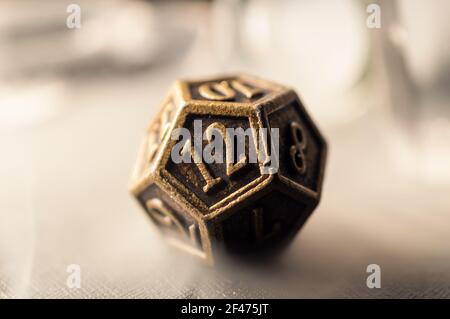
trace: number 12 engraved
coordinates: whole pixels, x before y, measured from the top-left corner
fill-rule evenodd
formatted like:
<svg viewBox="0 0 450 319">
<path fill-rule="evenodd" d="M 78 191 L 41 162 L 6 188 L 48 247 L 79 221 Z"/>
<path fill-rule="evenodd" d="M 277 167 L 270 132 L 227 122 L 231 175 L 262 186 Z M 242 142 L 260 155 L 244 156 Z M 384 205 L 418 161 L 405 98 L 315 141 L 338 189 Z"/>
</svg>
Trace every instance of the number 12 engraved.
<svg viewBox="0 0 450 319">
<path fill-rule="evenodd" d="M 225 144 L 226 150 L 226 172 L 227 176 L 231 176 L 246 166 L 248 161 L 247 155 L 243 154 L 237 163 L 234 163 L 233 154 L 233 144 L 226 128 L 222 123 L 214 122 L 206 128 L 206 135 L 208 142 L 213 143 L 213 131 L 220 133 L 221 137 Z M 191 152 L 191 156 L 198 169 L 206 183 L 203 187 L 203 191 L 207 193 L 215 186 L 219 184 L 223 180 L 219 177 L 213 177 L 202 160 L 200 154 L 198 154 L 195 148 L 191 144 L 190 138 L 186 143 L 182 150 L 182 155 L 185 155 L 189 152 Z"/>
</svg>

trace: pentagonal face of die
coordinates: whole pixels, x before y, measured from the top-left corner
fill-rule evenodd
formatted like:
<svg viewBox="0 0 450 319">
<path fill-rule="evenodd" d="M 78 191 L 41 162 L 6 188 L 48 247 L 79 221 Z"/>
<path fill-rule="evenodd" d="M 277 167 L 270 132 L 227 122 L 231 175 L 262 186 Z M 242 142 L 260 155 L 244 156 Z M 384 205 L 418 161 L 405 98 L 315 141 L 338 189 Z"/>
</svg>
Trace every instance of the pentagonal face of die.
<svg viewBox="0 0 450 319">
<path fill-rule="evenodd" d="M 174 120 L 176 112 L 176 105 L 173 97 L 171 96 L 165 100 L 159 113 L 157 117 L 151 124 L 149 127 L 147 135 L 148 139 L 147 149 L 148 149 L 147 155 L 147 159 L 148 163 L 152 163 L 155 158 L 157 152 L 164 138 L 169 132 L 169 128 L 171 124 Z"/>
<path fill-rule="evenodd" d="M 201 81 L 188 81 L 184 82 L 183 96 L 185 100 L 201 101 L 212 102 L 210 101 L 229 103 L 255 103 L 271 94 L 282 90 L 281 86 L 256 78 L 248 76 L 233 76 L 231 77 L 225 77 Z"/>
<path fill-rule="evenodd" d="M 280 105 L 271 112 L 268 116 L 269 124 L 272 129 L 279 128 L 279 174 L 284 178 L 286 178 L 310 190 L 316 194 L 320 192 L 326 153 L 326 146 L 324 141 L 317 129 L 300 103 L 299 99 L 294 99 L 284 105 Z"/>
<path fill-rule="evenodd" d="M 190 161 L 175 162 L 171 156 L 164 167 L 174 180 L 179 193 L 185 196 L 186 200 L 192 203 L 193 195 L 210 211 L 228 204 L 240 196 L 251 190 L 269 176 L 261 175 L 258 162 L 251 160 L 250 153 L 255 144 L 253 137 L 250 133 L 251 123 L 249 118 L 244 116 L 232 116 L 197 114 L 188 114 L 182 126 L 188 130 L 192 138 L 190 142 L 192 153 L 189 157 Z M 244 148 L 244 160 L 241 165 L 238 156 L 239 150 L 235 147 L 233 151 L 235 155 L 232 161 L 226 157 L 228 146 L 227 139 L 223 137 L 219 140 L 222 146 L 221 157 L 207 163 L 205 154 L 208 145 L 212 145 L 210 140 L 201 137 L 213 127 L 219 130 L 237 130 L 244 133 L 242 137 Z M 195 136 L 200 136 L 202 146 L 200 152 L 204 155 L 200 161 L 196 161 L 193 153 L 195 149 Z M 185 143 L 180 138 L 174 146 Z"/>
<path fill-rule="evenodd" d="M 170 243 L 194 255 L 203 259 L 208 259 L 208 250 L 204 248 L 208 246 L 205 242 L 205 235 L 201 236 L 201 225 L 191 216 L 187 213 L 178 205 L 163 191 L 156 185 L 156 184 L 152 184 L 140 193 L 137 197 L 140 203 L 153 221 Z"/>
<path fill-rule="evenodd" d="M 157 116 L 155 118 L 150 124 L 145 135 L 140 147 L 138 158 L 134 170 L 131 181 L 131 189 L 133 193 L 139 193 L 141 190 L 149 185 L 148 176 L 152 168 L 157 162 L 157 154 L 162 151 L 161 145 L 165 137 L 169 134 L 170 126 L 175 119 L 177 111 L 177 106 L 173 94 L 169 94 L 164 101 Z"/>
<path fill-rule="evenodd" d="M 273 191 L 248 207 L 236 212 L 225 219 L 222 223 L 222 232 L 225 249 L 233 254 L 242 254 L 246 255 L 265 254 L 272 252 L 285 245 L 290 241 L 299 229 L 306 221 L 312 210 L 311 205 L 307 204 L 307 200 L 303 201 L 299 198 L 296 199 L 279 191 Z"/>
</svg>

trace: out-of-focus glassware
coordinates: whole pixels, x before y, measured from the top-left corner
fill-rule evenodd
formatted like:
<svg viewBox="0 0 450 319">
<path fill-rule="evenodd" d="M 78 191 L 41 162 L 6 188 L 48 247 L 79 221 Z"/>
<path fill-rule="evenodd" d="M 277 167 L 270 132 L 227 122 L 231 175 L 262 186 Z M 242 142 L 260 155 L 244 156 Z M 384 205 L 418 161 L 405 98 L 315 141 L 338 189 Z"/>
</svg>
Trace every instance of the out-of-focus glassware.
<svg viewBox="0 0 450 319">
<path fill-rule="evenodd" d="M 80 9 L 81 28 L 70 29 L 65 23 L 72 12 L 67 12 L 69 3 L 56 0 L 34 1 L 30 0 L 18 1 L 7 0 L 0 2 L 1 17 L 0 22 L 0 83 L 0 130 L 9 130 L 43 122 L 52 118 L 66 109 L 64 100 L 69 98 L 70 88 L 68 81 L 77 82 L 81 87 L 99 79 L 108 81 L 147 73 L 168 64 L 174 63 L 184 55 L 196 36 L 195 25 L 182 22 L 179 18 L 182 11 L 185 16 L 190 16 L 190 10 L 183 10 L 182 4 L 174 5 L 157 2 L 114 0 L 103 0 L 93 1 L 81 0 L 76 2 Z"/>
<path fill-rule="evenodd" d="M 374 55 L 373 62 L 372 83 L 378 95 L 389 110 L 387 119 L 392 121 L 392 131 L 390 135 L 393 161 L 399 171 L 411 176 L 432 184 L 448 183 L 450 179 L 450 110 L 449 106 L 450 94 L 450 49 L 446 41 L 441 41 L 450 37 L 450 24 L 445 14 L 450 8 L 449 2 L 439 0 L 426 2 L 420 1 L 391 1 L 381 0 L 376 3 L 380 4 L 383 20 L 381 29 L 371 31 Z"/>
<path fill-rule="evenodd" d="M 141 1 L 107 0 L 92 1 L 82 0 L 76 2 L 81 11 L 81 28 L 69 29 L 65 23 L 71 12 L 67 12 L 68 3 L 55 0 L 38 1 L 26 1 L 5 1 L 0 4 L 1 11 L 9 14 L 1 16 L 0 35 L 2 46 L 0 61 L 1 76 L 9 78 L 58 75 L 63 76 L 86 76 L 91 78 L 105 73 L 126 73 L 146 71 L 149 67 L 161 65 L 179 58 L 189 46 L 195 34 L 188 24 L 183 24 L 177 19 L 179 12 L 163 4 Z"/>
<path fill-rule="evenodd" d="M 364 92 L 357 88 L 366 71 L 370 59 L 368 31 L 365 25 L 365 15 L 359 3 L 352 0 L 335 2 L 323 0 L 315 1 L 294 1 L 290 0 L 272 1 L 216 1 L 213 13 L 213 43 L 222 60 L 222 65 L 227 66 L 232 65 L 296 87 L 314 114 L 321 118 L 322 123 L 336 124 L 343 123 L 364 113 L 367 108 L 367 103 L 357 103 L 364 98 Z"/>
<path fill-rule="evenodd" d="M 214 2 L 212 13 L 211 41 L 216 62 L 225 70 L 243 70 L 262 75 L 296 87 L 314 115 L 320 118 L 322 125 L 331 127 L 344 125 L 358 118 L 372 108 L 378 113 L 385 129 L 394 164 L 399 170 L 427 180 L 450 180 L 449 152 L 450 146 L 449 124 L 450 51 L 447 39 L 450 35 L 450 25 L 446 17 L 450 4 L 446 0 L 424 1 L 417 0 L 407 1 L 384 0 L 374 1 L 293 1 L 289 0 L 273 1 L 266 0 L 230 1 L 219 0 Z M 370 29 L 366 23 L 368 17 L 367 6 L 373 3 L 381 7 L 381 28 Z"/>
</svg>

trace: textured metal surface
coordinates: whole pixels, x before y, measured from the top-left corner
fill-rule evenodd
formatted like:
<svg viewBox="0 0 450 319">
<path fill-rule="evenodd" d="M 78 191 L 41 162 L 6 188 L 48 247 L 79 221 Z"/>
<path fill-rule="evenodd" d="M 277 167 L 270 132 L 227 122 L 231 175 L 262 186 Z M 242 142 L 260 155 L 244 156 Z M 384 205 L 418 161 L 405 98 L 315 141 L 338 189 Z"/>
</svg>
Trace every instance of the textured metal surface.
<svg viewBox="0 0 450 319">
<path fill-rule="evenodd" d="M 198 81 L 179 81 L 174 86 L 163 103 L 160 112 L 151 124 L 145 137 L 133 177 L 131 191 L 161 230 L 168 235 L 170 242 L 194 255 L 199 256 L 212 265 L 222 247 L 233 253 L 238 252 L 248 255 L 265 253 L 277 250 L 289 242 L 304 223 L 319 202 L 326 158 L 326 144 L 295 93 L 288 88 L 246 75 L 236 75 Z M 233 158 L 225 151 L 222 162 L 205 163 L 204 160 L 178 163 L 171 156 L 174 147 L 181 141 L 172 138 L 172 131 L 184 127 L 195 139 L 195 120 L 202 120 L 199 129 L 202 146 L 197 152 L 202 152 L 210 140 L 202 138 L 211 127 L 221 129 L 224 136 L 229 128 L 254 129 L 256 133 L 262 128 L 279 130 L 279 140 L 271 139 L 279 145 L 273 159 L 279 163 L 279 169 L 269 174 L 262 169 L 268 164 L 261 159 L 256 162 L 249 161 L 251 144 L 258 146 L 257 136 L 250 136 L 245 140 L 244 155 L 243 159 Z M 228 149 L 227 139 L 223 137 L 224 147 Z M 265 145 L 265 153 L 269 152 L 270 146 Z"/>
<path fill-rule="evenodd" d="M 411 64 L 419 80 L 428 83 L 423 89 L 432 94 L 418 100 L 423 110 L 411 118 L 411 108 L 401 102 L 403 81 L 397 81 L 398 58 L 385 62 L 393 79 L 380 76 L 356 86 L 354 82 L 368 61 L 380 54 L 377 44 L 366 44 L 366 12 L 364 6 L 352 1 L 287 1 L 245 1 L 242 34 L 229 29 L 237 20 L 198 1 L 158 1 L 154 16 L 159 22 L 156 29 L 138 27 L 138 33 L 156 33 L 162 41 L 150 46 L 162 59 L 144 53 L 151 65 L 128 68 L 135 55 L 141 56 L 143 46 L 126 46 L 137 33 L 114 32 L 126 25 L 116 22 L 112 10 L 127 16 L 130 1 L 76 1 L 82 6 L 84 23 L 100 15 L 107 18 L 105 28 L 85 23 L 79 31 L 65 29 L 67 3 L 59 0 L 23 1 L 4 0 L 0 2 L 3 18 L 0 32 L 5 35 L 0 62 L 4 79 L 2 83 L 0 193 L 0 298 L 28 297 L 35 298 L 256 298 L 260 297 L 319 298 L 450 298 L 450 234 L 448 106 L 448 84 L 448 79 L 441 76 L 450 55 L 440 49 L 447 45 L 449 1 L 445 0 L 407 2 L 401 12 L 411 39 Z M 165 243 L 148 215 L 125 190 L 145 126 L 150 118 L 156 118 L 162 95 L 174 79 L 234 70 L 243 70 L 288 84 L 299 90 L 302 100 L 319 124 L 330 145 L 324 191 L 320 204 L 278 262 L 259 267 L 206 267 Z M 381 266 L 381 289 L 368 289 L 366 266 L 373 263 Z M 70 263 L 81 266 L 81 288 L 69 288 L 66 283 Z M 387 40 L 392 39 L 387 11 L 382 17 L 383 28 L 370 31 Z M 356 21 L 342 8 L 347 3 L 361 9 L 361 22 Z M 97 49 L 100 43 L 113 45 L 113 54 L 119 50 L 120 59 L 108 60 L 109 52 Z M 257 34 L 250 27 L 267 18 L 269 29 Z M 404 130 L 405 121 L 413 119 L 418 126 L 411 130 Z M 386 100 L 380 85 L 398 98 Z M 392 108 L 404 110 L 403 116 L 390 117 Z M 21 32 L 12 34 L 6 28 L 15 24 Z M 244 20 L 248 13 L 258 15 L 259 19 Z M 219 1 L 223 4 L 236 7 L 236 1 Z M 375 64 L 370 71 L 386 73 Z M 238 45 L 227 45 L 230 34 Z M 89 41 L 79 46 L 79 34 Z M 222 29 L 211 25 L 222 21 Z M 89 8 L 100 6 L 92 15 Z"/>
<path fill-rule="evenodd" d="M 405 175 L 392 160 L 396 124 L 383 120 L 383 109 L 374 109 L 366 116 L 338 128 L 323 127 L 331 146 L 322 202 L 278 262 L 266 265 L 266 269 L 239 266 L 222 269 L 203 267 L 163 241 L 154 224 L 125 189 L 142 135 L 142 129 L 157 113 L 158 97 L 179 74 L 175 71 L 118 82 L 101 82 L 71 87 L 64 100 L 69 112 L 58 113 L 59 118 L 14 134 L 2 134 L 1 139 L 7 152 L 2 153 L 4 162 L 0 169 L 3 179 L 0 205 L 1 233 L 0 294 L 4 297 L 62 298 L 66 297 L 129 298 L 197 298 L 202 297 L 233 298 L 283 297 L 296 298 L 327 297 L 350 298 L 371 298 L 450 297 L 449 219 L 448 184 L 431 185 L 418 177 Z M 382 267 L 382 289 L 368 289 L 366 285 L 366 266 L 372 262 Z M 67 264 L 78 263 L 82 270 L 82 288 L 73 290 L 67 287 Z M 131 106 L 124 107 L 124 100 Z"/>
</svg>

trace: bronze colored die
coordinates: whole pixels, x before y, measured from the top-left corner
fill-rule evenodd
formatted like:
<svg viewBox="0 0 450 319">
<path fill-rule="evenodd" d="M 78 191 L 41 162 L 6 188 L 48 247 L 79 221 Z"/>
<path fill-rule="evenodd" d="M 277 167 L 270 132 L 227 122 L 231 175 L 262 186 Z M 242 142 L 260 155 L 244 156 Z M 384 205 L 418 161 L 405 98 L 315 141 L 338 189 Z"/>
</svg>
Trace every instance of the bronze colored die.
<svg viewBox="0 0 450 319">
<path fill-rule="evenodd" d="M 326 143 L 294 91 L 283 86 L 245 75 L 237 75 L 197 81 L 177 81 L 163 102 L 159 115 L 151 122 L 144 138 L 132 180 L 131 191 L 159 228 L 167 237 L 170 243 L 212 264 L 220 251 L 246 256 L 258 255 L 278 251 L 290 241 L 305 222 L 319 202 L 326 158 Z M 218 136 L 222 137 L 223 153 L 212 151 L 218 161 L 204 160 L 202 156 Z M 242 147 L 239 151 L 233 131 L 244 133 Z M 190 137 L 184 141 L 180 129 Z M 182 157 L 182 162 L 176 156 Z M 251 156 L 256 151 L 256 156 Z"/>
</svg>

